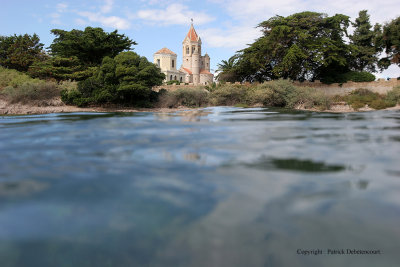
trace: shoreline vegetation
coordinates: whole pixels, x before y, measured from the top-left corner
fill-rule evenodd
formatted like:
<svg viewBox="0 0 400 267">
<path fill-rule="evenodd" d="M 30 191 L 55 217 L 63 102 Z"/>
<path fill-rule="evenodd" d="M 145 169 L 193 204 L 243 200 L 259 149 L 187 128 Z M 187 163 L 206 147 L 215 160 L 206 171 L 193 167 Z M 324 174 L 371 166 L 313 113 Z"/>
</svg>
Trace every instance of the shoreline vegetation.
<svg viewBox="0 0 400 267">
<path fill-rule="evenodd" d="M 226 84 L 222 83 L 209 86 L 200 86 L 193 88 L 184 87 L 173 91 L 162 89 L 157 92 L 153 92 L 152 100 L 142 105 L 117 104 L 113 103 L 90 104 L 76 105 L 66 104 L 65 96 L 78 95 L 78 83 L 73 81 L 46 81 L 32 78 L 25 74 L 14 70 L 5 69 L 0 67 L 0 115 L 6 115 L 37 114 L 71 112 L 175 112 L 213 106 L 258 107 L 272 107 L 321 112 L 346 112 L 367 111 L 383 109 L 400 109 L 400 86 L 395 87 L 385 95 L 381 95 L 362 88 L 355 90 L 348 95 L 340 96 L 328 96 L 316 88 L 297 86 L 289 80 L 280 80 L 248 85 Z"/>
</svg>

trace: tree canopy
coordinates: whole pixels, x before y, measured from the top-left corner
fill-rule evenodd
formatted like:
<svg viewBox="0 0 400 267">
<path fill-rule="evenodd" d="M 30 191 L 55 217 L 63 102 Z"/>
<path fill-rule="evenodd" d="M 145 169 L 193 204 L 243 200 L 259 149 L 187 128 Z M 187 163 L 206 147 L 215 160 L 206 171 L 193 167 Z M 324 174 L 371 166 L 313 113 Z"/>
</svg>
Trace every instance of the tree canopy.
<svg viewBox="0 0 400 267">
<path fill-rule="evenodd" d="M 382 40 L 383 38 L 383 45 L 387 54 L 386 60 L 391 62 L 400 66 L 400 16 L 399 16 L 384 26 L 383 31 Z"/>
<path fill-rule="evenodd" d="M 132 45 L 138 44 L 122 34 L 118 34 L 118 30 L 108 33 L 101 28 L 86 27 L 84 31 L 73 29 L 75 30 L 68 31 L 57 29 L 50 30 L 56 36 L 53 42 L 50 46 L 51 53 L 52 55 L 66 58 L 77 57 L 81 64 L 86 65 L 99 65 L 106 56 L 113 58 L 121 52 L 131 50 Z"/>
<path fill-rule="evenodd" d="M 349 24 L 349 17 L 344 15 L 338 14 L 331 17 L 321 13 L 311 12 L 302 12 L 287 17 L 277 16 L 271 18 L 259 24 L 263 32 L 263 36 L 247 48 L 239 52 L 239 61 L 238 63 L 239 73 L 243 73 L 242 78 L 249 80 L 256 80 L 261 81 L 281 78 L 297 80 L 311 79 L 317 77 L 320 73 L 322 69 L 332 65 L 345 66 L 349 52 L 344 43 L 343 39 L 347 34 L 346 30 Z M 246 73 L 245 69 L 250 65 L 254 66 Z"/>
<path fill-rule="evenodd" d="M 114 58 L 108 57 L 104 58 L 97 72 L 91 77 L 78 83 L 78 88 L 79 92 L 63 92 L 63 101 L 79 105 L 84 105 L 90 103 L 114 103 L 143 105 L 143 103 L 150 101 L 152 93 L 151 89 L 153 86 L 160 85 L 165 78 L 165 76 L 156 65 L 148 61 L 145 57 L 141 57 L 130 50 L 129 52 L 122 52 Z"/>
<path fill-rule="evenodd" d="M 353 35 L 350 36 L 351 43 L 354 50 L 352 56 L 352 61 L 351 66 L 354 70 L 361 71 L 365 71 L 376 72 L 376 65 L 378 61 L 378 53 L 381 49 L 377 44 L 377 37 L 380 30 L 380 25 L 375 26 L 374 31 L 372 28 L 367 10 L 363 10 L 359 12 L 359 16 L 352 25 L 355 29 Z"/>
<path fill-rule="evenodd" d="M 40 39 L 37 34 L 30 35 L 26 34 L 24 35 L 0 36 L 0 65 L 8 68 L 15 69 L 19 71 L 27 71 L 28 69 L 34 62 L 43 60 L 47 56 L 43 50 L 44 45 L 40 43 Z"/>
<path fill-rule="evenodd" d="M 386 25 L 382 34 L 381 27 L 378 23 L 372 28 L 367 11 L 362 9 L 353 24 L 348 16 L 341 14 L 331 16 L 321 13 L 305 11 L 285 17 L 277 15 L 257 25 L 262 31 L 263 35 L 248 47 L 238 52 L 227 61 L 222 61 L 219 65 L 220 72 L 218 78 L 222 81 L 256 81 L 260 82 L 282 78 L 301 81 L 306 80 L 320 80 L 327 83 L 338 82 L 345 82 L 350 79 L 354 81 L 369 81 L 374 79 L 373 75 L 367 72 L 375 72 L 378 66 L 382 69 L 388 67 L 392 63 L 400 63 L 399 48 L 399 18 Z M 387 59 L 379 59 L 378 55 L 385 48 L 388 55 Z M 349 36 L 347 30 L 351 23 L 355 27 L 354 33 Z"/>
</svg>

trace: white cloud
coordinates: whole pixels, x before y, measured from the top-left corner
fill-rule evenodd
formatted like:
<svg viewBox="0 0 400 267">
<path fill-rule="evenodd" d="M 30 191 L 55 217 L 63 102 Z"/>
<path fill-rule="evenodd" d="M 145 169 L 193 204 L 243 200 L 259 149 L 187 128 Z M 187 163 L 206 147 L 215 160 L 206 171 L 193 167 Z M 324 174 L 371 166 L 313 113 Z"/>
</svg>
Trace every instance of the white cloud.
<svg viewBox="0 0 400 267">
<path fill-rule="evenodd" d="M 128 20 L 120 17 L 114 16 L 105 16 L 100 14 L 102 13 L 86 12 L 78 12 L 78 16 L 79 15 L 87 19 L 88 21 L 93 22 L 99 23 L 104 26 L 118 29 L 122 30 L 130 28 L 130 24 Z"/>
<path fill-rule="evenodd" d="M 210 28 L 202 30 L 200 34 L 202 38 L 206 43 L 208 47 L 221 47 L 233 49 L 233 50 L 237 50 L 245 48 L 247 44 L 250 44 L 254 42 L 254 40 L 261 36 L 260 30 L 253 27 L 243 26 L 238 26 L 234 27 L 231 27 L 227 29 Z"/>
<path fill-rule="evenodd" d="M 56 5 L 56 9 L 58 13 L 62 13 L 67 11 L 68 5 L 64 3 L 60 3 Z"/>
<path fill-rule="evenodd" d="M 105 4 L 101 7 L 101 13 L 109 13 L 112 9 L 113 8 L 114 0 L 105 0 Z"/>
<path fill-rule="evenodd" d="M 225 9 L 230 16 L 235 19 L 240 20 L 247 24 L 252 23 L 252 24 L 256 23 L 257 24 L 275 15 L 279 15 L 286 16 L 295 13 L 305 11 L 314 11 L 333 15 L 337 13 L 340 13 L 351 16 L 353 19 L 358 16 L 358 12 L 361 10 L 367 9 L 373 23 L 378 22 L 382 23 L 390 18 L 396 18 L 400 13 L 397 8 L 393 8 L 398 6 L 398 0 L 371 0 L 367 1 L 363 0 L 339 0 L 331 1 L 309 0 L 282 0 L 278 1 L 264 0 L 210 0 L 208 1 L 217 4 L 223 9 Z"/>
<path fill-rule="evenodd" d="M 158 24 L 166 26 L 167 25 L 187 25 L 190 21 L 192 17 L 197 25 L 203 24 L 211 21 L 215 19 L 204 13 L 196 12 L 189 10 L 188 7 L 181 4 L 172 4 L 163 9 L 149 9 L 141 10 L 136 13 L 135 17 L 141 19 L 150 23 Z"/>
<path fill-rule="evenodd" d="M 179 2 L 185 2 L 185 0 L 139 0 L 142 2 L 146 4 L 151 6 L 155 5 L 160 6 L 167 6 L 173 3 L 175 3 L 175 4 Z"/>
<path fill-rule="evenodd" d="M 64 3 L 58 3 L 55 8 L 56 8 L 56 12 L 51 13 L 49 16 L 52 18 L 51 23 L 54 24 L 60 25 L 62 24 L 61 19 L 61 14 L 67 12 L 68 5 Z"/>
<path fill-rule="evenodd" d="M 400 15 L 400 11 L 394 7 L 398 6 L 398 0 L 341 0 L 331 1 L 309 0 L 282 0 L 278 1 L 264 0 L 207 0 L 212 4 L 216 5 L 230 17 L 230 22 L 237 26 L 231 27 L 222 27 L 205 30 L 206 39 L 211 46 L 220 47 L 227 47 L 241 49 L 245 48 L 247 43 L 252 43 L 257 31 L 253 29 L 261 22 L 266 20 L 276 15 L 286 16 L 303 11 L 313 11 L 322 13 L 326 13 L 330 16 L 340 13 L 350 16 L 353 21 L 361 10 L 367 9 L 370 16 L 371 24 L 383 23 Z M 224 42 L 224 40 L 229 40 L 229 42 Z M 223 23 L 218 24 L 223 26 Z"/>
</svg>

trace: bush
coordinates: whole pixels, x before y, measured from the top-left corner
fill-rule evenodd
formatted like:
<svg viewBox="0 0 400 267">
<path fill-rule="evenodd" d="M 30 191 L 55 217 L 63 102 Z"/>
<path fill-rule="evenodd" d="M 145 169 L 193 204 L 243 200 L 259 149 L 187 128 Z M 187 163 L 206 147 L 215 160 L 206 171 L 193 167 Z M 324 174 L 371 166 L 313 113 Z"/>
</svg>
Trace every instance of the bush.
<svg viewBox="0 0 400 267">
<path fill-rule="evenodd" d="M 363 72 L 349 71 L 351 72 L 342 73 L 338 73 L 340 74 L 335 73 L 328 75 L 325 77 L 321 78 L 321 82 L 328 84 L 335 83 L 345 83 L 349 81 L 358 82 L 371 82 L 375 80 L 377 78 L 372 74 L 367 72 Z"/>
<path fill-rule="evenodd" d="M 37 79 L 33 79 L 27 75 L 16 70 L 8 69 L 5 68 L 0 66 L 0 89 L 4 88 L 8 86 L 15 87 L 17 87 L 25 83 L 40 83 L 41 81 Z"/>
<path fill-rule="evenodd" d="M 243 104 L 247 103 L 248 93 L 246 87 L 239 85 L 231 85 L 225 84 L 214 90 L 211 94 L 211 103 L 214 105 L 219 105 L 232 106 L 236 104 Z"/>
<path fill-rule="evenodd" d="M 180 106 L 195 107 L 199 107 L 206 106 L 209 102 L 209 92 L 201 87 L 196 88 L 180 88 L 174 91 L 168 91 L 161 89 L 159 93 L 159 101 L 158 105 L 161 107 L 166 107 L 171 108 Z"/>
<path fill-rule="evenodd" d="M 122 52 L 114 58 L 105 57 L 101 65 L 93 76 L 82 81 L 78 82 L 77 92 L 73 91 L 63 91 L 62 96 L 62 100 L 69 104 L 76 104 L 80 106 L 91 104 L 116 104 L 142 106 L 146 107 L 151 106 L 157 97 L 152 91 L 151 88 L 156 85 L 160 85 L 165 77 L 155 65 L 149 62 L 145 57 L 141 57 L 137 54 L 133 52 Z M 81 97 L 83 100 L 76 100 Z"/>
<path fill-rule="evenodd" d="M 393 101 L 377 93 L 375 93 L 367 89 L 357 89 L 352 92 L 347 96 L 344 98 L 346 102 L 350 105 L 356 110 L 363 107 L 367 105 L 372 108 L 377 109 L 383 109 L 389 107 L 395 106 L 396 102 Z"/>
<path fill-rule="evenodd" d="M 170 81 L 169 81 L 165 84 L 170 85 L 174 84 L 178 85 L 181 83 L 177 80 L 172 80 Z"/>
<path fill-rule="evenodd" d="M 385 100 L 390 102 L 394 102 L 396 104 L 400 102 L 400 86 L 396 86 L 398 87 L 394 87 L 391 91 L 387 92 L 387 94 Z"/>
<path fill-rule="evenodd" d="M 39 106 L 44 106 L 49 105 L 48 101 L 60 95 L 60 90 L 55 82 L 49 82 L 33 83 L 27 82 L 18 87 L 14 87 L 10 86 L 6 87 L 1 93 L 7 100 L 8 102 L 13 103 L 20 103 L 24 104 L 33 103 Z"/>
<path fill-rule="evenodd" d="M 360 82 L 370 82 L 375 81 L 376 77 L 372 74 L 367 72 L 360 72 L 350 71 L 352 72 L 348 72 L 343 75 L 345 80 L 347 81 Z"/>
</svg>

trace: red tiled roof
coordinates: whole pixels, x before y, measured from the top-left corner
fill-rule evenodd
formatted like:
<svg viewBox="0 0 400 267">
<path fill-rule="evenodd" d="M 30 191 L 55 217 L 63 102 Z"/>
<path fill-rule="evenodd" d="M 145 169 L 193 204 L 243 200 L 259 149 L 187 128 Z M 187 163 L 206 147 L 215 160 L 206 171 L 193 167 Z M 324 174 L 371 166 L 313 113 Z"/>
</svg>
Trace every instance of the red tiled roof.
<svg viewBox="0 0 400 267">
<path fill-rule="evenodd" d="M 182 67 L 183 70 L 190 74 L 192 74 L 192 73 L 189 69 L 185 68 Z"/>
<path fill-rule="evenodd" d="M 191 42 L 192 41 L 196 42 L 200 39 L 199 38 L 193 26 L 193 24 L 192 24 L 187 35 L 187 36 Z"/>
<path fill-rule="evenodd" d="M 200 74 L 207 74 L 211 75 L 213 74 L 208 71 L 204 69 L 201 69 L 200 72 Z"/>
<path fill-rule="evenodd" d="M 161 49 L 154 54 L 167 54 L 176 55 L 176 53 L 172 52 L 172 51 L 165 47 Z"/>
</svg>

